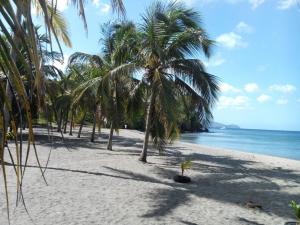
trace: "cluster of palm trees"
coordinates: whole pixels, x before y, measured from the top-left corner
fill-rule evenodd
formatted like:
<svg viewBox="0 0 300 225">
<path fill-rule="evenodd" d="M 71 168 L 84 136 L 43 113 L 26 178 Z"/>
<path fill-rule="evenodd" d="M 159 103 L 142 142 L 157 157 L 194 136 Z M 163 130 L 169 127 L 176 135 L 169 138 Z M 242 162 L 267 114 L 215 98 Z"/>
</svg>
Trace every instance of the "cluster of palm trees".
<svg viewBox="0 0 300 225">
<path fill-rule="evenodd" d="M 146 163 L 148 145 L 150 137 L 157 148 L 163 150 L 167 142 L 178 135 L 179 105 L 188 105 L 197 110 L 201 122 L 205 127 L 212 118 L 211 110 L 217 98 L 218 90 L 218 83 L 216 77 L 206 72 L 202 62 L 194 56 L 202 55 L 209 57 L 213 43 L 208 37 L 206 31 L 202 28 L 199 14 L 179 3 L 168 3 L 156 2 L 150 6 L 142 17 L 142 23 L 138 25 L 125 20 L 120 22 L 111 22 L 104 25 L 101 31 L 102 36 L 101 41 L 103 47 L 100 55 L 91 55 L 87 53 L 77 52 L 70 56 L 67 69 L 64 73 L 50 63 L 56 60 L 62 60 L 62 52 L 55 52 L 52 48 L 52 42 L 57 41 L 58 47 L 61 40 L 67 45 L 71 46 L 66 24 L 62 15 L 56 8 L 56 1 L 32 0 L 16 0 L 12 1 L 1 1 L 0 8 L 1 17 L 0 26 L 0 100 L 1 104 L 0 117 L 0 160 L 2 167 L 4 180 L 6 177 L 4 159 L 8 127 L 14 135 L 16 149 L 16 157 L 13 163 L 16 174 L 19 194 L 21 192 L 22 182 L 24 174 L 22 144 L 22 129 L 17 130 L 26 124 L 28 128 L 28 147 L 25 153 L 25 167 L 27 162 L 30 146 L 34 146 L 34 151 L 37 156 L 32 125 L 32 118 L 42 114 L 49 121 L 55 120 L 58 132 L 66 132 L 69 121 L 70 127 L 69 132 L 72 136 L 75 120 L 80 122 L 78 137 L 80 137 L 82 126 L 88 116 L 92 114 L 93 124 L 93 129 L 91 141 L 94 141 L 96 125 L 104 121 L 110 126 L 110 132 L 107 148 L 112 149 L 113 132 L 121 127 L 124 121 L 132 120 L 138 114 L 144 115 L 145 125 L 144 145 L 141 151 L 140 160 Z M 41 30 L 34 25 L 31 15 L 33 6 L 44 19 L 45 34 L 41 34 Z M 71 0 L 77 7 L 86 27 L 83 0 Z M 117 12 L 124 13 L 124 7 L 121 0 L 113 0 L 112 4 Z"/>
<path fill-rule="evenodd" d="M 151 136 L 154 144 L 159 150 L 163 150 L 168 140 L 178 136 L 178 123 L 179 113 L 178 106 L 188 99 L 192 102 L 193 108 L 197 107 L 202 124 L 209 122 L 212 116 L 211 109 L 217 97 L 218 89 L 218 84 L 215 76 L 207 73 L 201 61 L 192 57 L 200 51 L 209 56 L 212 42 L 200 25 L 199 14 L 178 4 L 164 4 L 157 2 L 151 6 L 143 16 L 143 23 L 139 26 L 127 21 L 110 23 L 103 25 L 101 42 L 103 47 L 100 55 L 90 55 L 86 53 L 77 52 L 70 56 L 67 77 L 74 76 L 72 81 L 77 83 L 69 88 L 63 87 L 65 93 L 59 96 L 65 100 L 60 111 L 66 111 L 64 122 L 71 121 L 72 125 L 75 113 L 80 112 L 83 121 L 87 111 L 92 112 L 94 116 L 92 142 L 94 139 L 95 127 L 97 119 L 101 123 L 104 117 L 110 127 L 110 132 L 107 149 L 112 150 L 112 139 L 114 130 L 118 130 L 125 118 L 129 119 L 135 116 L 137 112 L 145 110 L 145 135 L 143 148 L 140 157 L 141 161 L 146 162 L 149 137 Z M 62 117 L 61 115 L 57 122 L 60 129 Z M 58 109 L 54 103 L 54 108 Z"/>
</svg>

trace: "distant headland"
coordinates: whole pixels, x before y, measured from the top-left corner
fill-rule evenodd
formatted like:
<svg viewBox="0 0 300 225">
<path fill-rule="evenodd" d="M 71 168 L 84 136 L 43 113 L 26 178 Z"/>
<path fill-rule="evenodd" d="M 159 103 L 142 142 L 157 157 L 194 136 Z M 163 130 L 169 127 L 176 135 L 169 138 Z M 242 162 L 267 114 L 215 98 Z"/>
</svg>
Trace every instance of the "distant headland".
<svg viewBox="0 0 300 225">
<path fill-rule="evenodd" d="M 241 129 L 238 125 L 232 124 L 228 124 L 228 125 L 216 122 L 212 122 L 209 128 L 210 129 Z"/>
</svg>

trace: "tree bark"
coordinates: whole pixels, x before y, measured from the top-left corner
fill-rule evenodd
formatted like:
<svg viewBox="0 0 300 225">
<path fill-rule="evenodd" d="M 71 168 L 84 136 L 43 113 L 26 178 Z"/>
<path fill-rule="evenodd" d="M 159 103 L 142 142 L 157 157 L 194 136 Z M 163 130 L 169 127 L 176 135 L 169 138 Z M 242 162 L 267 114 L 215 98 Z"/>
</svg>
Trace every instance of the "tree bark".
<svg viewBox="0 0 300 225">
<path fill-rule="evenodd" d="M 64 124 L 63 133 L 66 134 L 67 132 L 67 127 L 68 119 L 66 119 Z"/>
<path fill-rule="evenodd" d="M 101 124 L 102 126 L 101 122 L 103 122 L 101 120 L 102 116 L 101 107 L 99 104 L 98 109 L 97 117 L 98 121 L 98 134 L 102 133 L 101 132 Z"/>
<path fill-rule="evenodd" d="M 64 131 L 63 132 L 64 134 L 67 133 L 67 125 L 68 121 L 69 107 L 66 112 L 66 114 L 64 126 Z"/>
<path fill-rule="evenodd" d="M 80 127 L 78 132 L 78 136 L 76 137 L 80 138 L 82 130 L 86 115 L 86 112 L 85 112 L 81 121 Z"/>
<path fill-rule="evenodd" d="M 63 120 L 62 122 L 63 117 L 62 113 L 63 115 L 63 111 L 61 109 L 58 122 L 57 127 L 58 125 L 57 130 L 57 132 L 61 132 L 61 127 Z"/>
<path fill-rule="evenodd" d="M 107 148 L 108 150 L 112 150 L 112 141 L 114 128 L 113 127 L 113 122 L 111 122 L 110 131 L 108 143 Z"/>
<path fill-rule="evenodd" d="M 73 111 L 71 115 L 70 128 L 69 135 L 72 136 L 73 135 L 72 130 L 73 132 L 74 119 L 74 115 Z"/>
<path fill-rule="evenodd" d="M 114 83 L 115 89 L 114 87 L 113 94 L 113 103 L 112 101 L 113 107 L 113 111 L 114 109 L 113 115 L 111 120 L 110 131 L 108 143 L 107 148 L 108 150 L 112 150 L 112 145 L 113 131 L 116 125 L 115 123 L 114 125 L 114 123 L 116 119 L 117 111 L 118 110 L 117 107 L 117 82 L 115 79 Z"/>
<path fill-rule="evenodd" d="M 97 105 L 94 110 L 93 122 L 93 126 L 91 138 L 91 142 L 94 142 L 95 136 L 96 123 L 96 119 L 97 115 L 96 116 L 97 112 Z"/>
<path fill-rule="evenodd" d="M 146 163 L 147 161 L 147 155 L 148 145 L 150 133 L 151 123 L 151 119 L 154 103 L 155 98 L 153 93 L 152 92 L 150 99 L 149 105 L 147 111 L 146 121 L 145 134 L 143 146 L 143 149 L 140 155 L 139 160 Z"/>
</svg>

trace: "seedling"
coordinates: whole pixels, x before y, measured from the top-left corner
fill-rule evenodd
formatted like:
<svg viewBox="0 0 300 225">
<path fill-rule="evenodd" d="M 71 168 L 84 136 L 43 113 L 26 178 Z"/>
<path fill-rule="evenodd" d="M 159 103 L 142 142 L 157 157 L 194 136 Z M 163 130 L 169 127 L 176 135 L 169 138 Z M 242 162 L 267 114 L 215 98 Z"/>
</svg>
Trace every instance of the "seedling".
<svg viewBox="0 0 300 225">
<path fill-rule="evenodd" d="M 6 135 L 6 139 L 9 140 L 14 140 L 15 138 L 15 134 L 14 136 L 13 132 L 7 132 Z"/>
<path fill-rule="evenodd" d="M 181 172 L 182 176 L 184 176 L 184 172 L 189 169 L 190 169 L 192 165 L 192 161 L 190 160 L 188 160 L 181 163 Z"/>
<path fill-rule="evenodd" d="M 300 204 L 298 204 L 294 201 L 292 201 L 291 200 L 290 205 L 294 211 L 295 215 L 297 219 L 297 224 L 300 225 Z"/>
</svg>

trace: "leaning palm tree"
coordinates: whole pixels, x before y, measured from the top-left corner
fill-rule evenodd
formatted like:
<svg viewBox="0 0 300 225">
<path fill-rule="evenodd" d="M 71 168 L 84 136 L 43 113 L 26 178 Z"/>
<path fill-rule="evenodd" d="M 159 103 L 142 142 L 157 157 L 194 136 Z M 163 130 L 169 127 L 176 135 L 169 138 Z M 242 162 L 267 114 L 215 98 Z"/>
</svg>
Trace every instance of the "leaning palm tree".
<svg viewBox="0 0 300 225">
<path fill-rule="evenodd" d="M 199 14 L 191 9 L 187 9 L 184 5 L 175 2 L 164 4 L 161 2 L 157 2 L 148 8 L 143 18 L 143 22 L 140 30 L 141 34 L 141 48 L 137 64 L 144 69 L 141 81 L 146 84 L 148 93 L 145 134 L 143 148 L 139 160 L 146 162 L 148 145 L 150 135 L 152 136 L 154 143 L 158 148 L 162 149 L 166 143 L 166 140 L 176 136 L 177 128 L 177 109 L 179 96 L 190 96 L 197 104 L 201 113 L 201 121 L 203 124 L 207 123 L 211 120 L 212 116 L 211 110 L 217 98 L 218 90 L 218 83 L 215 76 L 207 73 L 202 62 L 195 57 L 202 53 L 209 58 L 213 42 L 208 37 L 206 32 L 201 25 Z"/>
<path fill-rule="evenodd" d="M 109 87 L 110 92 L 108 100 L 108 104 L 106 107 L 106 114 L 110 124 L 110 129 L 109 138 L 107 146 L 107 150 L 112 150 L 112 145 L 113 131 L 118 130 L 125 115 L 126 104 L 130 90 L 134 82 L 132 71 L 121 72 L 122 68 L 127 66 L 127 63 L 131 62 L 138 49 L 138 42 L 136 29 L 134 24 L 130 22 L 124 22 L 120 24 L 112 24 L 102 31 L 104 34 L 103 43 L 104 41 L 104 47 L 103 49 L 105 62 L 109 72 L 103 77 L 103 82 L 110 86 Z"/>
</svg>

